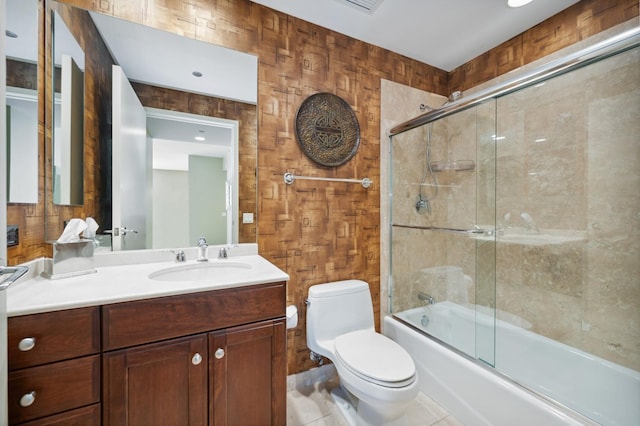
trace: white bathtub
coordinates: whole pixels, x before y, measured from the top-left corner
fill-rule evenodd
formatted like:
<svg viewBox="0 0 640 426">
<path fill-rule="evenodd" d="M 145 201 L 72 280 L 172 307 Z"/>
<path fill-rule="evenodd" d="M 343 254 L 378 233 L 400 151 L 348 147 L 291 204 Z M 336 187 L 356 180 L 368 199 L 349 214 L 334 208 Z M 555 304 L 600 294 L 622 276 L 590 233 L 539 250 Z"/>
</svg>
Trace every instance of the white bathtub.
<svg viewBox="0 0 640 426">
<path fill-rule="evenodd" d="M 495 328 L 495 356 L 493 349 L 493 318 L 463 306 L 448 302 L 442 302 L 431 306 L 418 308 L 396 314 L 401 321 L 390 316 L 385 318 L 385 334 L 403 346 L 415 360 L 422 391 L 428 395 L 461 421 L 470 425 L 574 425 L 591 423 L 587 418 L 604 425 L 640 425 L 640 373 L 593 356 L 576 349 L 499 320 Z M 465 352 L 473 358 L 483 359 L 490 363 L 495 360 L 496 370 L 533 390 L 546 395 L 585 416 L 576 413 L 531 392 L 479 362 L 465 357 L 406 325 L 402 321 L 410 324 Z"/>
</svg>

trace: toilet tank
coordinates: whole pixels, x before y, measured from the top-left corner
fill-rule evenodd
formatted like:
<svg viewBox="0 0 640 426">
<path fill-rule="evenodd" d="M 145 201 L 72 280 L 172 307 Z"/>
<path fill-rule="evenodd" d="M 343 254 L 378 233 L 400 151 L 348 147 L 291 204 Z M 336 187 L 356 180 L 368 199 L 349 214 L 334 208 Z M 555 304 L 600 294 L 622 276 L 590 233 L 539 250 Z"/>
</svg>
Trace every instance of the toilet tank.
<svg viewBox="0 0 640 426">
<path fill-rule="evenodd" d="M 333 340 L 338 336 L 353 331 L 365 329 L 374 329 L 374 319 L 372 301 L 368 284 L 360 280 L 347 280 L 316 285 L 309 288 L 306 321 L 307 345 L 312 351 L 326 356 L 328 351 L 333 352 Z"/>
</svg>

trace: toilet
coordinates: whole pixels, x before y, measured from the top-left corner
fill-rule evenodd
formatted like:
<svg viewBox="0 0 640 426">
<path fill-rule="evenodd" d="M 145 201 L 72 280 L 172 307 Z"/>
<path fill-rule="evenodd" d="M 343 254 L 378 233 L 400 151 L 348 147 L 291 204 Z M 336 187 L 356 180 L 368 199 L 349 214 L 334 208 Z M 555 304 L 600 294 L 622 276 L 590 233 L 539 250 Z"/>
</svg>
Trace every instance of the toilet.
<svg viewBox="0 0 640 426">
<path fill-rule="evenodd" d="M 387 425 L 406 425 L 405 411 L 408 405 L 418 394 L 418 381 L 414 362 L 408 353 L 397 343 L 375 331 L 372 302 L 368 284 L 360 280 L 346 280 L 331 283 L 315 285 L 309 288 L 307 303 L 306 325 L 307 345 L 312 352 L 311 359 L 319 359 L 321 355 L 332 361 L 336 368 L 341 386 L 346 391 L 346 399 L 338 387 L 333 395 L 338 406 L 351 424 L 372 426 Z"/>
</svg>

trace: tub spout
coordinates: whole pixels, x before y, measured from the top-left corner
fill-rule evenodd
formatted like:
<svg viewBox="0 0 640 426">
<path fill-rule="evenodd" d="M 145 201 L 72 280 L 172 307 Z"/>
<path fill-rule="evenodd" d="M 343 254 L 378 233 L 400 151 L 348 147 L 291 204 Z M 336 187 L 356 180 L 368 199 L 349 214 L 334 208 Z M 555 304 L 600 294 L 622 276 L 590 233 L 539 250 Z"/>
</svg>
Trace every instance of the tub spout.
<svg viewBox="0 0 640 426">
<path fill-rule="evenodd" d="M 435 301 L 433 297 L 423 292 L 419 292 L 418 295 L 418 299 L 422 301 L 427 302 L 427 304 L 435 304 Z"/>
</svg>

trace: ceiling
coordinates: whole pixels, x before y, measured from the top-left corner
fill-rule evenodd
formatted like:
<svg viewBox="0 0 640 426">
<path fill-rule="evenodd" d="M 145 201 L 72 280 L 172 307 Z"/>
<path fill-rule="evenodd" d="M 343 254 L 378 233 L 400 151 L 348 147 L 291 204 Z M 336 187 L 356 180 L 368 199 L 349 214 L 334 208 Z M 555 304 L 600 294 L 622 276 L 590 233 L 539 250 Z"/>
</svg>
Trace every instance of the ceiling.
<svg viewBox="0 0 640 426">
<path fill-rule="evenodd" d="M 525 6 L 515 9 L 507 7 L 506 0 L 377 0 L 379 4 L 371 14 L 348 5 L 348 1 L 369 1 L 360 0 L 251 0 L 255 2 L 346 35 L 395 52 L 447 71 L 459 66 L 577 2 L 577 0 L 536 0 Z M 93 13 L 92 17 L 117 60 L 131 79 L 157 85 L 255 103 L 257 94 L 257 60 L 255 56 L 244 54 L 149 28 L 144 28 L 139 25 Z M 7 38 L 7 56 L 23 58 L 31 63 L 37 61 L 37 0 L 7 0 L 7 28 L 16 32 L 19 38 Z M 207 127 L 175 126 L 171 135 L 163 133 L 172 126 L 161 126 L 157 125 L 153 132 L 158 139 L 193 141 L 193 133 Z M 220 59 L 219 54 L 235 56 L 240 65 L 229 68 L 225 76 L 215 74 L 224 68 L 220 64 L 230 65 L 232 61 L 226 56 Z M 231 87 L 240 88 L 243 92 L 210 93 L 212 89 L 221 90 Z M 190 74 L 195 70 L 203 71 L 205 78 L 197 79 Z M 240 83 L 231 85 L 232 76 Z M 178 128 L 183 131 L 181 136 L 176 135 Z M 148 46 L 163 46 L 159 50 Z M 218 140 L 212 137 L 208 141 Z"/>
<path fill-rule="evenodd" d="M 307 21 L 436 67 L 446 71 L 450 71 L 578 2 L 578 0 L 534 0 L 521 8 L 509 8 L 506 0 L 382 0 L 372 14 L 349 4 L 349 0 L 251 0 L 258 3 Z"/>
<path fill-rule="evenodd" d="M 189 156 L 215 157 L 223 159 L 225 163 L 231 160 L 233 153 L 232 149 L 233 139 L 233 129 L 223 120 L 198 116 L 195 120 L 184 117 L 188 114 L 179 114 L 167 111 L 163 113 L 161 117 L 152 113 L 147 116 L 147 133 L 153 140 L 153 168 L 156 169 L 189 171 Z M 201 137 L 203 141 L 198 141 L 194 137 Z"/>
</svg>

